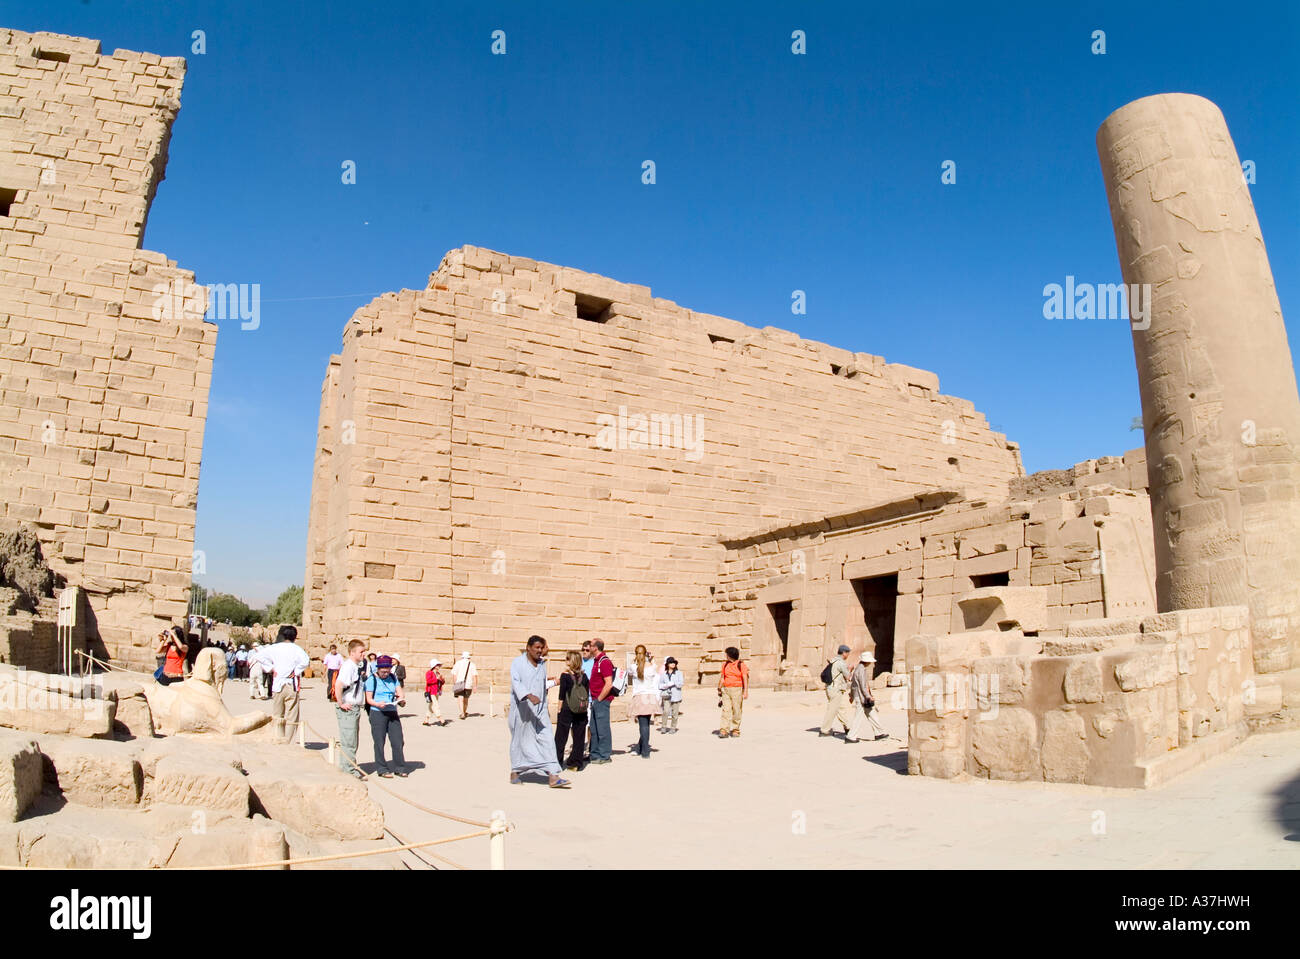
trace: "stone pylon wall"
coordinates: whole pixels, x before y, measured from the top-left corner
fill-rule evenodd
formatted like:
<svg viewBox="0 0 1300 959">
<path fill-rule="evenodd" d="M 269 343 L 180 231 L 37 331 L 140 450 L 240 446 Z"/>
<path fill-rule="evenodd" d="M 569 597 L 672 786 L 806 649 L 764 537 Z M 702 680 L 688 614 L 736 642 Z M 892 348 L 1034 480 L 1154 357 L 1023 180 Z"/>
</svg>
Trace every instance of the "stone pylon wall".
<svg viewBox="0 0 1300 959">
<path fill-rule="evenodd" d="M 1132 330 L 1143 410 L 1157 561 L 1157 595 L 1160 611 L 1243 604 L 1250 608 L 1256 670 L 1267 673 L 1300 665 L 1300 406 L 1291 354 L 1260 228 L 1236 152 L 1220 110 L 1208 100 L 1184 93 L 1147 97 L 1120 108 L 1101 125 L 1097 138 L 1124 280 L 1150 289 L 1150 328 Z"/>
<path fill-rule="evenodd" d="M 812 509 L 832 510 L 914 489 L 963 487 L 974 496 L 1005 496 L 1007 480 L 1021 474 L 1018 454 L 967 401 L 940 395 L 934 374 L 691 310 L 652 295 L 648 288 L 468 246 L 448 254 L 424 291 L 385 295 L 352 318 L 324 382 L 307 559 L 305 613 L 319 643 L 358 637 L 416 660 L 472 650 L 481 666 L 501 666 L 534 631 L 562 650 L 599 635 L 618 653 L 641 641 L 661 657 L 674 652 L 686 666 L 721 643 L 709 633 L 709 593 L 723 555 L 721 532 L 791 519 Z M 671 433 L 661 443 L 637 417 L 681 417 L 703 433 Z"/>
<path fill-rule="evenodd" d="M 90 632 L 117 654 L 152 663 L 151 643 L 161 623 L 184 616 L 190 584 L 197 485 L 216 327 L 203 321 L 206 297 L 193 289 L 193 276 L 159 254 L 139 250 L 147 213 L 162 173 L 184 73 L 184 60 L 124 51 L 102 56 L 94 40 L 0 30 L 0 194 L 9 207 L 0 228 L 0 517 L 34 524 L 54 572 L 87 591 Z M 159 311 L 158 289 L 177 291 Z"/>
</svg>

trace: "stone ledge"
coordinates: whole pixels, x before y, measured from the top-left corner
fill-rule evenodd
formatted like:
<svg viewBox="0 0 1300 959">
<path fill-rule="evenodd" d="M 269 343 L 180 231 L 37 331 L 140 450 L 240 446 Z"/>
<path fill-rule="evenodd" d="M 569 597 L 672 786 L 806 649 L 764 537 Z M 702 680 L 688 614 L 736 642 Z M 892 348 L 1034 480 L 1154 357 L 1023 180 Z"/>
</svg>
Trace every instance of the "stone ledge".
<svg viewBox="0 0 1300 959">
<path fill-rule="evenodd" d="M 1247 723 L 1241 722 L 1221 731 L 1201 738 L 1159 757 L 1139 762 L 1136 767 L 1140 772 L 1140 781 L 1134 784 L 1140 788 L 1150 788 L 1161 785 L 1216 756 L 1222 755 L 1243 742 L 1249 734 Z"/>
</svg>

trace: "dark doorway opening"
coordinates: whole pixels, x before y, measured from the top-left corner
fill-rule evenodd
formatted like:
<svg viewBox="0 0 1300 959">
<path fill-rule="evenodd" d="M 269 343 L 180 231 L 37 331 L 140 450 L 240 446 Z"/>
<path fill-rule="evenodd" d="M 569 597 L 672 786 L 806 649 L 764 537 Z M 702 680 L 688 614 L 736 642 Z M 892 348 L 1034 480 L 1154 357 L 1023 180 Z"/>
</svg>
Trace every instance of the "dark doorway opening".
<svg viewBox="0 0 1300 959">
<path fill-rule="evenodd" d="M 786 661 L 788 657 L 788 651 L 790 620 L 793 610 L 793 601 L 780 602 L 768 604 L 768 609 L 772 617 L 779 646 L 779 661 Z"/>
<path fill-rule="evenodd" d="M 864 621 L 874 646 L 876 661 L 873 677 L 893 670 L 894 650 L 894 634 L 898 592 L 898 574 L 851 580 L 851 584 L 862 609 Z"/>
</svg>

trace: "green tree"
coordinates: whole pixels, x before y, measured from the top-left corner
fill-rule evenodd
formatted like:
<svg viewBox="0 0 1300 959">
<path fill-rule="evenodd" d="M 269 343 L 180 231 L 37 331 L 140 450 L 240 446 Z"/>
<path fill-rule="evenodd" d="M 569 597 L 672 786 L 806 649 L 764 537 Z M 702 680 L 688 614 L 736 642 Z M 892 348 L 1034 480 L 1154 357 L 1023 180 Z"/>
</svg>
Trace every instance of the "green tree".
<svg viewBox="0 0 1300 959">
<path fill-rule="evenodd" d="M 230 594 L 213 592 L 208 595 L 207 610 L 207 615 L 216 622 L 222 623 L 229 621 L 232 625 L 245 627 L 259 622 L 260 612 L 252 609 L 242 600 Z"/>
<path fill-rule="evenodd" d="M 300 626 L 302 622 L 303 604 L 303 587 L 299 585 L 289 587 L 282 592 L 274 603 L 267 607 L 264 620 L 267 625 L 278 624 L 292 624 Z"/>
</svg>

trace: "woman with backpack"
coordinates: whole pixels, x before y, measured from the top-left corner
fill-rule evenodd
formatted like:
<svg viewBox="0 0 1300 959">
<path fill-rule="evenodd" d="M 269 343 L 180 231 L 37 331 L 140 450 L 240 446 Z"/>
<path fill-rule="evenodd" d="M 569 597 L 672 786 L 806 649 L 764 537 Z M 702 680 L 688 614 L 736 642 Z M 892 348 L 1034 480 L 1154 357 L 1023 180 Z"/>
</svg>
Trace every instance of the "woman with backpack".
<svg viewBox="0 0 1300 959">
<path fill-rule="evenodd" d="M 162 640 L 157 651 L 162 660 L 154 674 L 155 680 L 161 685 L 184 681 L 184 671 L 188 649 L 185 632 L 178 626 L 174 626 L 160 634 Z"/>
<path fill-rule="evenodd" d="M 634 655 L 634 664 L 630 664 L 629 671 L 631 697 L 628 714 L 637 718 L 640 736 L 634 751 L 643 758 L 650 758 L 650 730 L 653 718 L 661 712 L 661 701 L 658 670 L 645 645 L 636 645 Z"/>
<path fill-rule="evenodd" d="M 579 770 L 583 763 L 590 696 L 588 680 L 584 672 L 581 654 L 576 651 L 569 651 L 566 656 L 566 669 L 559 679 L 559 708 L 557 714 L 557 729 L 555 737 L 557 760 L 569 770 Z M 564 757 L 565 746 L 571 730 L 572 744 L 567 764 Z"/>
<path fill-rule="evenodd" d="M 749 672 L 747 664 L 741 661 L 739 649 L 735 647 L 727 647 L 725 651 L 726 659 L 720 672 L 718 686 L 721 715 L 719 738 L 739 738 L 743 703 L 749 694 Z"/>
</svg>

